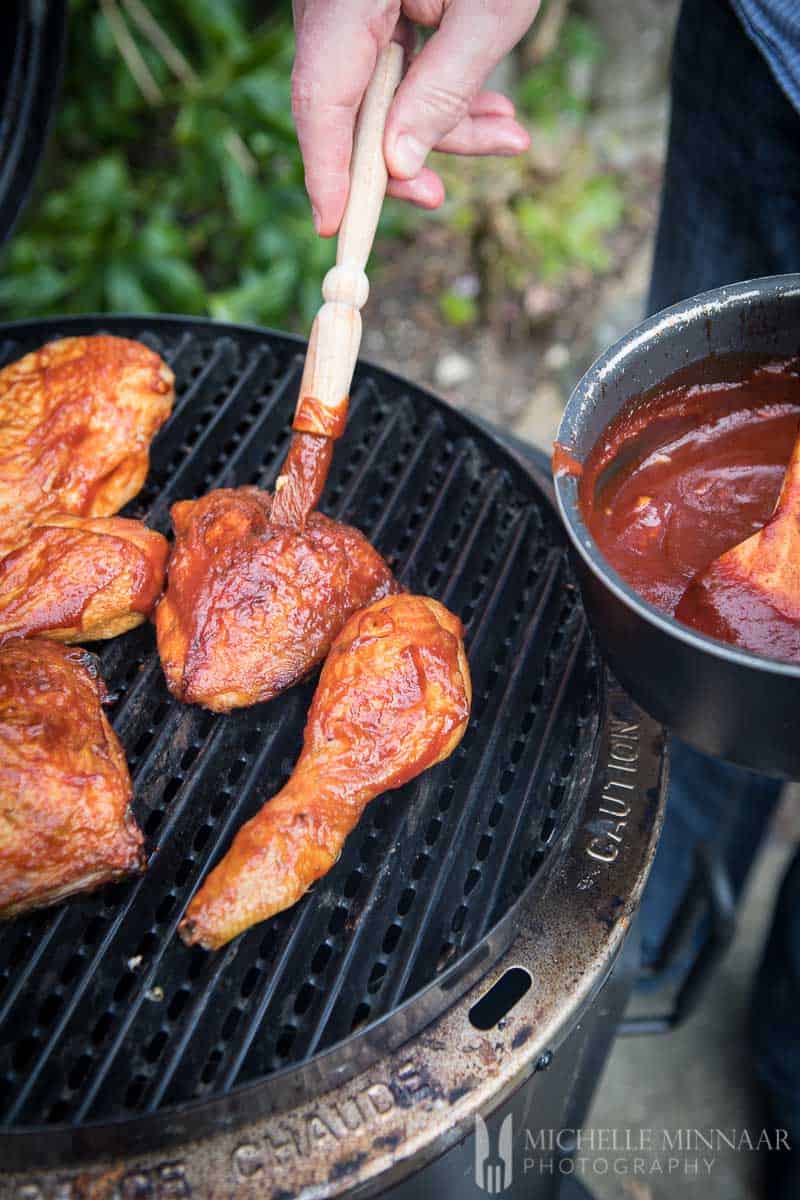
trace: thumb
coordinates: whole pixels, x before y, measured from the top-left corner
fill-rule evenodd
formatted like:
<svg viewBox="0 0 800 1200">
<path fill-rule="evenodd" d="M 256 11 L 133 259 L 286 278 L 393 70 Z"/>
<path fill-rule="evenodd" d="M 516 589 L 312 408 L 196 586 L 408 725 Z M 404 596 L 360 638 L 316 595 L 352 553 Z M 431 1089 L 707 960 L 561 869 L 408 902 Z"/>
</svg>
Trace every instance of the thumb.
<svg viewBox="0 0 800 1200">
<path fill-rule="evenodd" d="M 477 5 L 469 0 L 452 0 L 437 30 L 411 65 L 398 91 L 388 117 L 384 145 L 389 174 L 397 179 L 410 179 L 418 174 L 428 154 L 464 117 L 491 70 L 519 40 L 533 19 L 539 4 L 529 0 L 513 3 L 489 0 Z"/>
</svg>

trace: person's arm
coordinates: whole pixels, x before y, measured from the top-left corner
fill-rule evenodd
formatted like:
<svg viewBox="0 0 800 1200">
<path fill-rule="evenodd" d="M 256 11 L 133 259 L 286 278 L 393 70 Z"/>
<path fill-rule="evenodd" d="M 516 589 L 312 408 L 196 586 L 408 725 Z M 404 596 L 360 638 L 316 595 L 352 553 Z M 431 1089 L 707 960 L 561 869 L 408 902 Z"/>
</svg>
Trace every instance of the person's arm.
<svg viewBox="0 0 800 1200">
<path fill-rule="evenodd" d="M 293 108 L 316 229 L 326 237 L 337 232 L 347 195 L 354 120 L 380 51 L 394 35 L 410 49 L 414 42 L 411 22 L 436 28 L 419 55 L 414 58 L 398 91 L 386 123 L 385 153 L 390 175 L 388 194 L 435 209 L 445 197 L 441 179 L 423 163 L 432 149 L 470 155 L 513 155 L 524 151 L 530 142 L 526 131 L 514 118 L 514 105 L 502 94 L 481 90 L 489 73 L 523 36 L 538 10 L 540 0 L 402 0 L 306 0 L 293 0 L 297 49 L 293 77 Z"/>
</svg>

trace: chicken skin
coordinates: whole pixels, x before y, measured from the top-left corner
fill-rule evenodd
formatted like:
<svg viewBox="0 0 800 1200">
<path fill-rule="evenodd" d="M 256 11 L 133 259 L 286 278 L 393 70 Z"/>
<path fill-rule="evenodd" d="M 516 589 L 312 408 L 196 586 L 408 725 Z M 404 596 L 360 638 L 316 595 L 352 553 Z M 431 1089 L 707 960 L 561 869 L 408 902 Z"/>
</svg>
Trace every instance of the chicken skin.
<svg viewBox="0 0 800 1200">
<path fill-rule="evenodd" d="M 104 639 L 117 636 L 142 623 L 151 613 L 163 589 L 168 544 L 165 538 L 140 522 L 118 517 L 94 518 L 59 515 L 33 525 L 24 544 L 0 561 L 0 645 L 14 637 L 42 636 L 64 642 Z"/>
<path fill-rule="evenodd" d="M 49 641 L 32 639 L 12 641 L 0 649 L 0 917 L 9 917 L 27 909 L 47 905 L 75 892 L 91 889 L 144 868 L 143 839 L 130 810 L 131 783 L 123 751 L 100 706 L 106 694 L 91 654 Z"/>
<path fill-rule="evenodd" d="M 176 540 L 169 562 L 167 590 L 156 611 L 156 627 L 159 651 L 169 690 L 180 700 L 221 712 L 271 699 L 304 676 L 323 659 L 349 615 L 374 600 L 397 590 L 397 585 L 385 562 L 357 530 L 313 512 L 303 529 L 271 523 L 272 496 L 256 487 L 216 490 L 198 500 L 179 502 L 171 508 Z"/>
<path fill-rule="evenodd" d="M 86 516 L 113 515 L 140 490 L 148 470 L 150 441 L 171 412 L 174 392 L 172 372 L 155 352 L 137 342 L 109 335 L 70 337 L 50 343 L 0 370 L 0 554 L 6 554 L 24 541 L 27 528 L 34 520 L 61 512 Z"/>
<path fill-rule="evenodd" d="M 379 794 L 401 786 L 453 752 L 467 727 L 471 701 L 471 686 L 460 621 L 436 600 L 402 593 L 384 598 L 350 617 L 334 643 L 322 671 L 306 725 L 303 748 L 289 782 L 238 833 L 230 849 L 193 898 L 179 929 L 185 942 L 216 950 L 248 927 L 293 905 L 338 859 L 345 840 L 359 820 L 366 805 Z"/>
</svg>

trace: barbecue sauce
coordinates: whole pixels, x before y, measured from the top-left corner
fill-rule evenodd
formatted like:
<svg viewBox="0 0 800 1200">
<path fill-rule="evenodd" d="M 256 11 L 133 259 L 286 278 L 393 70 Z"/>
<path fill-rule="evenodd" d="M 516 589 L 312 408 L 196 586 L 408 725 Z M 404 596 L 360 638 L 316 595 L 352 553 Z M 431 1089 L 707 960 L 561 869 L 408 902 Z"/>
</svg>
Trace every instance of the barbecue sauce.
<svg viewBox="0 0 800 1200">
<path fill-rule="evenodd" d="M 723 553 L 761 528 L 772 514 L 800 425 L 800 375 L 797 362 L 753 365 L 738 378 L 712 382 L 687 380 L 645 395 L 615 418 L 587 460 L 580 487 L 583 516 L 602 553 L 617 571 L 643 597 L 670 615 L 675 615 L 689 582 Z M 751 617 L 745 596 L 730 603 L 733 625 L 704 630 L 711 635 L 743 644 L 740 636 Z M 776 657 L 800 657 L 787 651 L 792 639 L 773 649 Z"/>
</svg>

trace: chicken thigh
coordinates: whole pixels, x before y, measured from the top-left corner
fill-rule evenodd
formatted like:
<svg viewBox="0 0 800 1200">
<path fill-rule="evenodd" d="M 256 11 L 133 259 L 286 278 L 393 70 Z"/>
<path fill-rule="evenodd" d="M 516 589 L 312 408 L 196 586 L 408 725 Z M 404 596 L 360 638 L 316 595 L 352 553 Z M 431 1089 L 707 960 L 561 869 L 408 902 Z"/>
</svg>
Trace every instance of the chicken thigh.
<svg viewBox="0 0 800 1200">
<path fill-rule="evenodd" d="M 140 490 L 148 470 L 150 441 L 172 411 L 174 374 L 156 353 L 136 341 L 104 335 L 65 338 L 48 344 L 0 370 L 0 555 L 23 543 L 27 528 L 35 519 L 61 512 L 89 516 L 113 515 Z"/>
<path fill-rule="evenodd" d="M 117 636 L 142 623 L 150 614 L 163 588 L 168 545 L 166 539 L 140 522 L 118 517 L 96 518 L 58 515 L 33 525 L 24 544 L 0 560 L 0 645 L 12 638 L 38 635 L 65 642 L 102 639 Z"/>
<path fill-rule="evenodd" d="M 92 656 L 79 649 L 71 649 L 51 641 L 32 639 L 12 641 L 0 649 L 0 917 L 8 917 L 28 909 L 49 904 L 75 892 L 94 888 L 144 868 L 143 840 L 130 809 L 131 783 L 123 751 L 100 706 L 106 693 Z"/>
<path fill-rule="evenodd" d="M 267 700 L 298 681 L 323 659 L 349 614 L 398 588 L 386 563 L 356 529 L 312 512 L 303 528 L 272 524 L 272 496 L 254 487 L 216 490 L 198 500 L 178 502 L 171 509 L 176 538 L 169 564 L 167 590 L 156 611 L 158 647 L 169 690 L 180 700 L 221 712 Z"/>
<path fill-rule="evenodd" d="M 331 869 L 368 802 L 385 791 L 399 787 L 452 753 L 466 730 L 471 702 L 471 686 L 460 621 L 436 600 L 403 594 L 383 598 L 350 617 L 335 641 L 321 673 L 305 731 L 303 749 L 288 783 L 238 833 L 231 847 L 192 900 L 179 929 L 185 942 L 215 950 L 249 927 L 296 903 L 312 884 Z"/>
</svg>

